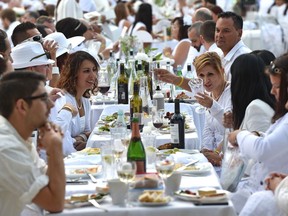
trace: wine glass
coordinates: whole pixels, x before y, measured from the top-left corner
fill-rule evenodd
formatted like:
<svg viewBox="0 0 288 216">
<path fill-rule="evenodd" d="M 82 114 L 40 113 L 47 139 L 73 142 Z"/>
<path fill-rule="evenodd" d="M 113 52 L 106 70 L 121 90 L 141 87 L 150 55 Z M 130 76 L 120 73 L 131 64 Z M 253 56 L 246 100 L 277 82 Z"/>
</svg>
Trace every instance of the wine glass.
<svg viewBox="0 0 288 216">
<path fill-rule="evenodd" d="M 204 93 L 203 80 L 199 78 L 192 78 L 188 83 L 188 84 L 191 89 L 193 96 L 194 96 L 199 93 Z M 200 103 L 199 105 L 195 110 L 197 113 L 202 114 L 205 112 L 205 107 L 203 107 Z"/>
<path fill-rule="evenodd" d="M 113 145 L 113 152 L 115 160 L 115 163 L 118 164 L 121 160 L 121 158 L 126 148 L 122 143 L 120 136 L 119 138 L 115 139 L 114 138 Z"/>
<path fill-rule="evenodd" d="M 157 129 L 157 133 L 160 134 L 159 130 L 163 125 L 163 116 L 162 112 L 160 112 L 156 110 L 155 109 L 152 113 L 152 118 L 153 126 Z"/>
<path fill-rule="evenodd" d="M 98 73 L 98 88 L 101 94 L 102 94 L 103 104 L 104 106 L 105 104 L 105 94 L 109 91 L 110 87 L 110 82 L 109 75 L 106 69 L 101 68 L 99 72 Z"/>
<path fill-rule="evenodd" d="M 165 193 L 165 191 L 167 178 L 171 176 L 173 174 L 175 163 L 173 157 L 161 154 L 159 155 L 157 155 L 155 165 L 156 165 L 156 169 L 160 177 L 162 178 L 163 182 L 163 189 Z"/>
<path fill-rule="evenodd" d="M 121 181 L 125 183 L 128 189 L 129 190 L 130 184 L 131 183 L 133 182 L 136 176 L 136 172 L 137 168 L 136 163 L 133 161 L 122 161 L 124 162 L 120 162 L 117 167 L 117 173 L 120 180 Z M 129 201 L 129 192 L 128 190 L 127 195 L 127 207 L 131 207 L 131 205 Z"/>
</svg>

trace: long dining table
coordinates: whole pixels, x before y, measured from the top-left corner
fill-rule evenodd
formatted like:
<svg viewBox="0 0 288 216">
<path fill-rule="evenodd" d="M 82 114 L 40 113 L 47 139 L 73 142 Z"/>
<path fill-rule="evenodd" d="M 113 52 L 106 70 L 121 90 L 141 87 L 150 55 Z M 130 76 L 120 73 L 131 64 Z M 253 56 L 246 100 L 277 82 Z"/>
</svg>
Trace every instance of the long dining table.
<svg viewBox="0 0 288 216">
<path fill-rule="evenodd" d="M 201 216 L 205 215 L 222 216 L 236 216 L 236 214 L 232 203 L 229 199 L 227 203 L 211 203 L 195 204 L 190 201 L 184 201 L 175 197 L 172 200 L 168 205 L 151 207 L 143 206 L 134 200 L 132 207 L 125 207 L 113 206 L 111 198 L 108 194 L 103 202 L 99 203 L 102 207 L 108 210 L 107 212 L 93 206 L 89 206 L 69 209 L 64 209 L 64 211 L 60 213 L 53 213 L 53 214 L 46 212 L 45 215 L 58 216 L 74 216 L 78 215 L 85 216 L 95 216 L 93 215 L 102 216 L 108 215 L 115 216 L 125 216 L 140 215 L 147 216 L 145 215 L 154 216 Z M 213 167 L 209 162 L 203 162 L 210 165 L 211 169 L 206 173 L 190 175 L 182 175 L 180 189 L 184 190 L 188 189 L 192 191 L 195 191 L 200 188 L 207 187 L 211 187 L 217 189 L 221 189 L 218 176 Z M 96 187 L 103 184 L 101 176 L 97 178 L 97 183 L 93 183 L 89 180 L 87 185 L 66 185 L 66 195 L 70 196 L 74 194 L 84 193 L 89 194 L 96 192 Z M 197 157 L 202 161 L 203 156 L 200 152 Z M 132 190 L 128 193 L 135 193 L 136 189 Z"/>
</svg>

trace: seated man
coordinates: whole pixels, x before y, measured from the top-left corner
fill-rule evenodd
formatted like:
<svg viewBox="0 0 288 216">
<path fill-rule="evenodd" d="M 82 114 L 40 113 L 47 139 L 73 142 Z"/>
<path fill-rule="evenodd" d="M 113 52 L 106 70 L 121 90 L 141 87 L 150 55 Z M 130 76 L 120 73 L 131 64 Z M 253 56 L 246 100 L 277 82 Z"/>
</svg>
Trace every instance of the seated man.
<svg viewBox="0 0 288 216">
<path fill-rule="evenodd" d="M 62 142 L 63 134 L 60 128 L 46 121 L 50 110 L 54 105 L 49 98 L 45 88 L 45 84 L 46 78 L 41 74 L 33 72 L 14 72 L 4 75 L 0 82 L 0 114 L 0 169 L 2 174 L 0 176 L 0 215 L 20 215 L 26 204 L 34 203 L 42 209 L 52 212 L 58 212 L 62 211 L 64 206 L 65 186 L 65 175 L 62 148 Z M 35 128 L 39 128 L 39 138 L 41 146 L 46 149 L 48 157 L 47 165 L 39 158 L 34 145 L 28 140 Z"/>
</svg>

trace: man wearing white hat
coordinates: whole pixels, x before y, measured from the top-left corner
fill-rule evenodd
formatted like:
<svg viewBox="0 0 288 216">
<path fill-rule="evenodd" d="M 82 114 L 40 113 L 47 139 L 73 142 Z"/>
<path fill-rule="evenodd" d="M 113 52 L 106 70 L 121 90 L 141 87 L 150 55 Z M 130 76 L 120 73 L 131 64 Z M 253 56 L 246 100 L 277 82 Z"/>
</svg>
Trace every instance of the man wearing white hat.
<svg viewBox="0 0 288 216">
<path fill-rule="evenodd" d="M 28 41 L 30 42 L 25 42 L 20 44 L 13 48 L 12 49 L 11 56 L 13 60 L 12 64 L 15 70 L 22 70 L 24 69 L 41 73 L 45 76 L 48 81 L 52 78 L 51 70 L 49 70 L 49 65 L 50 65 L 56 62 L 55 61 L 50 59 L 49 53 L 45 52 L 45 51 L 40 43 L 36 42 L 32 42 Z"/>
</svg>

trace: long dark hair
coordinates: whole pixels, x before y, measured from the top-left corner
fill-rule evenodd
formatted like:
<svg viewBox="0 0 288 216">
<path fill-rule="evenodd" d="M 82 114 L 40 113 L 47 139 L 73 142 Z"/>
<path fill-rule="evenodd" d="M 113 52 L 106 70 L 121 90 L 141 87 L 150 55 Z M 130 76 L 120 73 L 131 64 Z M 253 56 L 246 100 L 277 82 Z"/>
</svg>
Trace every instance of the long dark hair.
<svg viewBox="0 0 288 216">
<path fill-rule="evenodd" d="M 61 75 L 57 85 L 58 88 L 64 89 L 72 95 L 75 96 L 77 92 L 76 90 L 77 80 L 77 74 L 83 61 L 86 60 L 90 61 L 96 65 L 97 71 L 98 71 L 100 67 L 94 57 L 87 52 L 83 51 L 77 51 L 76 53 L 70 54 L 66 62 L 66 68 L 65 66 L 62 72 L 61 70 Z M 94 84 L 93 88 L 88 90 L 83 94 L 83 97 L 89 98 L 90 96 L 90 90 L 91 90 L 92 93 L 96 89 L 98 84 L 96 79 L 96 81 Z"/>
<path fill-rule="evenodd" d="M 288 6 L 288 1 L 286 0 L 284 4 L 286 4 L 286 7 L 284 11 L 283 10 L 283 15 L 286 15 L 287 14 Z M 270 13 L 272 9 L 276 4 L 276 2 L 274 2 L 268 9 L 267 13 L 270 14 Z"/>
<path fill-rule="evenodd" d="M 151 33 L 152 31 L 152 8 L 150 4 L 146 3 L 142 3 L 139 7 L 139 8 L 136 14 L 132 29 L 134 29 L 135 25 L 139 22 L 141 22 L 145 24 L 147 32 Z"/>
<path fill-rule="evenodd" d="M 173 24 L 177 22 L 178 22 L 179 28 L 178 39 L 179 41 L 183 39 L 188 38 L 188 29 L 190 26 L 185 24 L 184 21 L 183 17 L 177 17 L 173 19 L 171 23 Z"/>
<path fill-rule="evenodd" d="M 253 54 L 243 54 L 236 58 L 231 67 L 231 76 L 232 74 L 231 83 L 231 97 L 233 108 L 233 117 L 234 129 L 239 129 L 241 125 L 244 118 L 246 109 L 249 104 L 255 99 L 259 99 L 268 104 L 272 108 L 274 108 L 274 101 L 270 91 L 269 87 L 265 81 L 265 64 L 261 58 Z"/>
<path fill-rule="evenodd" d="M 268 68 L 267 72 L 272 76 L 279 76 L 280 78 L 280 87 L 278 100 L 277 100 L 275 108 L 275 113 L 273 117 L 272 118 L 272 122 L 274 122 L 283 116 L 288 112 L 286 108 L 285 109 L 285 105 L 288 99 L 288 92 L 287 94 L 288 82 L 287 78 L 288 70 L 288 55 L 287 53 L 277 58 L 272 62 Z"/>
</svg>

